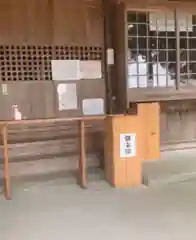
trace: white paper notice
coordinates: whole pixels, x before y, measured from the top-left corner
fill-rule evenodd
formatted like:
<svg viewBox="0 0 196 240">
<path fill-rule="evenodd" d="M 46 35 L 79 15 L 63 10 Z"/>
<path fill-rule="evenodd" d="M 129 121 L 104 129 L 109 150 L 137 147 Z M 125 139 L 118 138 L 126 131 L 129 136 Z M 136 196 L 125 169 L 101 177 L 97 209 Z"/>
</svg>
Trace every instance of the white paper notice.
<svg viewBox="0 0 196 240">
<path fill-rule="evenodd" d="M 8 95 L 8 91 L 7 84 L 2 84 L 2 91 L 3 95 Z"/>
<path fill-rule="evenodd" d="M 80 61 L 78 60 L 52 60 L 52 79 L 56 81 L 77 80 L 80 80 Z"/>
<path fill-rule="evenodd" d="M 114 49 L 110 48 L 108 48 L 107 51 L 107 64 L 110 65 L 114 65 Z"/>
<path fill-rule="evenodd" d="M 102 72 L 101 61 L 96 60 L 92 61 L 94 60 L 90 61 L 80 61 L 80 75 L 81 79 L 98 79 L 102 77 Z"/>
<path fill-rule="evenodd" d="M 156 12 L 158 13 L 150 13 L 149 17 L 150 23 L 150 30 L 153 31 L 175 31 L 175 24 L 174 15 L 171 11 L 171 13 L 164 14 L 166 13 Z M 193 31 L 192 16 L 192 14 L 183 13 L 179 13 L 179 23 L 180 31 Z"/>
<path fill-rule="evenodd" d="M 77 109 L 77 95 L 76 84 L 58 84 L 57 90 L 58 94 L 58 103 L 59 111 L 68 110 L 72 110 Z"/>
<path fill-rule="evenodd" d="M 100 115 L 104 114 L 104 100 L 100 98 L 101 99 L 84 99 L 82 103 L 83 105 L 83 114 L 86 115 Z"/>
<path fill-rule="evenodd" d="M 136 156 L 136 134 L 134 133 L 130 133 L 132 134 L 120 134 L 120 156 L 121 158 L 134 157 Z"/>
</svg>

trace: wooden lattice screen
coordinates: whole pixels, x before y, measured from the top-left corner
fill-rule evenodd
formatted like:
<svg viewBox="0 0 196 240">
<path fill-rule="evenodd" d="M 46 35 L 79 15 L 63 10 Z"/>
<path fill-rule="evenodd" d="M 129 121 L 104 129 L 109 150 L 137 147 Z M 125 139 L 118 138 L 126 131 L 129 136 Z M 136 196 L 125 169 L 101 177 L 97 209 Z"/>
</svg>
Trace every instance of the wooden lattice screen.
<svg viewBox="0 0 196 240">
<path fill-rule="evenodd" d="M 15 46 L 17 45 L 8 46 L 2 45 L 0 48 L 0 81 L 22 81 L 45 80 L 52 80 L 51 65 L 51 60 L 65 59 L 94 60 L 102 60 L 102 48 L 94 46 L 34 46 L 30 45 L 26 46 Z"/>
</svg>

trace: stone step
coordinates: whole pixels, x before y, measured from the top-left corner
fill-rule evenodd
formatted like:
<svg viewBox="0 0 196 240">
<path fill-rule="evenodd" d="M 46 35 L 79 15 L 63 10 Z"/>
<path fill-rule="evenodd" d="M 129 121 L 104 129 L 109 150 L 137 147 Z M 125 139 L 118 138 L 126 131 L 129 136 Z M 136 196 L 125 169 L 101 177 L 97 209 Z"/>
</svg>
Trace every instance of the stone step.
<svg viewBox="0 0 196 240">
<path fill-rule="evenodd" d="M 148 186 L 161 185 L 169 184 L 177 182 L 186 181 L 194 179 L 196 179 L 196 149 L 185 149 L 187 150 L 166 151 L 161 153 L 161 157 L 159 160 L 155 160 L 150 162 L 144 162 L 143 167 L 143 178 L 144 184 Z"/>
</svg>

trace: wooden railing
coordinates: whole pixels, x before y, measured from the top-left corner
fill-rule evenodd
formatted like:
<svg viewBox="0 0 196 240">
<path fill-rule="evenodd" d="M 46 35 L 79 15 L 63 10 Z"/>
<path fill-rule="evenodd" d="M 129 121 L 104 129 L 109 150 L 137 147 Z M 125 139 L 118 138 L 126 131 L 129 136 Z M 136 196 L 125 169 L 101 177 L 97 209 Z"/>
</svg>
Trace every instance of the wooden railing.
<svg viewBox="0 0 196 240">
<path fill-rule="evenodd" d="M 85 122 L 88 121 L 99 120 L 103 120 L 107 117 L 105 116 L 88 116 L 90 117 L 86 117 L 64 118 L 42 119 L 29 120 L 9 121 L 0 121 L 0 125 L 1 129 L 3 143 L 4 161 L 3 159 L 4 180 L 4 192 L 5 198 L 9 200 L 12 198 L 11 193 L 11 184 L 9 170 L 9 166 L 8 145 L 8 129 L 10 125 L 38 124 L 64 122 L 70 122 L 75 121 L 79 122 L 80 130 L 79 139 L 80 137 L 80 145 L 79 162 L 80 184 L 81 188 L 86 188 L 87 186 L 86 173 L 86 155 L 85 134 Z"/>
</svg>

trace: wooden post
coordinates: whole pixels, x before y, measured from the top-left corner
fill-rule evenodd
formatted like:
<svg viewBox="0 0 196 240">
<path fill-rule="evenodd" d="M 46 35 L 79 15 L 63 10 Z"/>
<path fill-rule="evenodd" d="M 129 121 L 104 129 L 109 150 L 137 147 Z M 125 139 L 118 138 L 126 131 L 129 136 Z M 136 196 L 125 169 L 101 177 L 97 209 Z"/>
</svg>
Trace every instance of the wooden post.
<svg viewBox="0 0 196 240">
<path fill-rule="evenodd" d="M 160 106 L 158 102 L 154 102 L 152 103 L 148 103 L 138 104 L 139 108 L 140 114 L 142 117 L 143 124 L 141 126 L 143 129 L 142 136 L 143 134 L 143 145 L 144 153 L 143 160 L 148 160 L 146 161 L 158 159 L 160 158 Z"/>
<path fill-rule="evenodd" d="M 9 167 L 8 150 L 7 127 L 7 125 L 3 125 L 2 131 L 3 143 L 4 159 L 4 193 L 7 200 L 11 200 L 11 195 L 10 184 Z"/>
<path fill-rule="evenodd" d="M 105 172 L 106 180 L 114 187 L 121 188 L 125 188 L 134 187 L 141 184 L 142 180 L 143 141 L 142 136 L 142 121 L 140 114 L 138 115 L 112 115 L 107 117 L 106 122 L 106 131 L 105 154 Z"/>
<path fill-rule="evenodd" d="M 117 81 L 113 81 L 116 77 L 116 70 L 114 64 L 113 65 L 109 65 L 107 61 L 107 49 L 113 49 L 114 51 L 114 30 L 116 26 L 115 25 L 115 10 L 117 1 L 115 0 L 102 0 L 103 12 L 104 19 L 103 23 L 104 35 L 104 70 L 105 74 L 104 77 L 105 81 L 106 97 L 106 110 L 107 114 L 113 114 L 115 111 L 115 105 L 116 87 L 115 82 Z"/>
<path fill-rule="evenodd" d="M 85 125 L 84 120 L 81 120 L 80 123 L 80 155 L 79 160 L 80 176 L 80 183 L 82 188 L 86 188 L 86 164 L 85 147 Z"/>
</svg>

